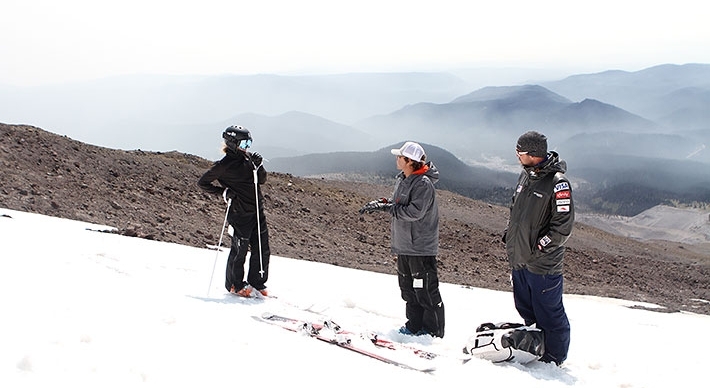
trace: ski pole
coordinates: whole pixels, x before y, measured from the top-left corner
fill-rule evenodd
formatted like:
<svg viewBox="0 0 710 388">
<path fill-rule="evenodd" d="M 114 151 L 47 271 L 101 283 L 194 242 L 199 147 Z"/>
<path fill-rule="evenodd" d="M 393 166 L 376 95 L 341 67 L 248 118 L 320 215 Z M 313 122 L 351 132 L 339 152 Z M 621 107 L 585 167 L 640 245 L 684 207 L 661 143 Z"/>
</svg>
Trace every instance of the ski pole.
<svg viewBox="0 0 710 388">
<path fill-rule="evenodd" d="M 256 217 L 258 236 L 259 253 L 260 263 L 260 270 L 259 272 L 262 278 L 264 277 L 263 258 L 262 244 L 261 237 L 260 218 L 259 214 L 260 210 L 259 205 L 258 180 L 257 172 L 259 168 L 263 163 L 253 169 L 253 174 L 255 189 L 256 213 Z"/>
<path fill-rule="evenodd" d="M 208 297 L 210 292 L 217 260 L 221 247 L 222 240 L 227 221 L 229 209 L 231 205 L 231 197 L 227 203 L 227 207 L 223 224 L 220 234 L 217 246 L 217 253 L 216 253 L 210 278 L 210 280 L 207 292 Z"/>
</svg>

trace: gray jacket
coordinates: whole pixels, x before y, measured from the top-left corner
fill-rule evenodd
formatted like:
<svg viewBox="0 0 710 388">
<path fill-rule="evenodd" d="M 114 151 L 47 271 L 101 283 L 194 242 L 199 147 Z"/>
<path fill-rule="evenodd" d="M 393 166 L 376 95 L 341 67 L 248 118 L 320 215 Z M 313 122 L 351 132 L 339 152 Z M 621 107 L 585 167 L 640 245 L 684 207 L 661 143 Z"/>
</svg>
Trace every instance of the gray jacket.
<svg viewBox="0 0 710 388">
<path fill-rule="evenodd" d="M 391 228 L 391 252 L 398 255 L 423 256 L 435 256 L 438 252 L 439 233 L 438 224 L 439 219 L 438 207 L 434 185 L 439 179 L 439 173 L 432 162 L 428 162 L 423 169 L 416 172 L 405 178 L 403 172 L 398 174 L 392 198 L 388 200 L 394 204 L 389 210 L 392 215 Z"/>
<path fill-rule="evenodd" d="M 526 167 L 519 177 L 517 188 L 513 197 L 508 225 L 503 237 L 510 265 L 514 269 L 526 268 L 531 272 L 542 275 L 549 274 L 561 274 L 563 267 L 564 245 L 572 232 L 574 220 L 574 206 L 569 182 L 565 176 L 566 163 L 560 160 L 557 152 L 549 151 L 547 160 L 534 167 Z"/>
</svg>

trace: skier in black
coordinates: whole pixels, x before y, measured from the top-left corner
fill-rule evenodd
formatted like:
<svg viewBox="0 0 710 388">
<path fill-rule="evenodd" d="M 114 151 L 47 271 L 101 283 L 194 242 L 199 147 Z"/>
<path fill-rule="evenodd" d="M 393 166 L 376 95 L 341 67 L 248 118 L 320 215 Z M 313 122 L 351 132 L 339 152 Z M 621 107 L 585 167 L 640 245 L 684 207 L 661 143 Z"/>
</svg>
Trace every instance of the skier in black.
<svg viewBox="0 0 710 388">
<path fill-rule="evenodd" d="M 240 126 L 230 126 L 223 133 L 224 144 L 223 149 L 225 156 L 214 164 L 198 181 L 198 186 L 210 193 L 221 195 L 229 205 L 227 220 L 234 230 L 231 240 L 231 247 L 226 267 L 225 288 L 231 292 L 246 297 L 250 297 L 254 288 L 263 296 L 267 296 L 266 282 L 268 278 L 270 253 L 268 233 L 263 204 L 263 197 L 259 186 L 266 181 L 267 174 L 262 164 L 262 157 L 257 153 L 246 152 L 252 142 L 252 137 L 248 130 Z M 251 250 L 247 280 L 244 280 L 244 267 L 247 251 Z M 219 182 L 220 186 L 212 184 L 215 180 Z"/>
</svg>

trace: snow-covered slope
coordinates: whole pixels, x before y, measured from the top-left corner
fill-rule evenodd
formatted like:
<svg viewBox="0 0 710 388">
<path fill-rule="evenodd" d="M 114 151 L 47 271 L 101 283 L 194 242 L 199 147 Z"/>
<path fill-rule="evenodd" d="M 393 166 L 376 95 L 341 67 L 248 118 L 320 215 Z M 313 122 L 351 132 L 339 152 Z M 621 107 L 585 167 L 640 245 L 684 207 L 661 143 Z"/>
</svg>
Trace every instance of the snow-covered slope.
<svg viewBox="0 0 710 388">
<path fill-rule="evenodd" d="M 710 326 L 710 317 L 685 313 L 665 313 L 627 308 L 637 303 L 567 294 L 565 300 L 572 327 L 572 343 L 568 361 L 560 368 L 541 363 L 497 365 L 477 359 L 463 365 L 456 361 L 466 340 L 481 322 L 519 321 L 510 293 L 442 284 L 441 291 L 446 306 L 447 332 L 444 339 L 402 337 L 394 332 L 404 321 L 404 308 L 394 276 L 274 256 L 268 286 L 277 299 L 244 299 L 225 293 L 222 286 L 226 253 L 96 232 L 107 227 L 0 209 L 0 323 L 0 387 L 93 386 L 235 386 L 331 386 L 343 383 L 354 386 L 457 386 L 462 385 L 508 387 L 647 387 L 693 386 L 705 378 L 705 354 L 710 345 L 709 336 L 691 334 Z M 433 361 L 438 369 L 432 375 L 398 368 L 253 319 L 267 311 L 309 319 L 328 317 L 353 330 L 372 330 L 383 336 L 446 355 Z"/>
</svg>

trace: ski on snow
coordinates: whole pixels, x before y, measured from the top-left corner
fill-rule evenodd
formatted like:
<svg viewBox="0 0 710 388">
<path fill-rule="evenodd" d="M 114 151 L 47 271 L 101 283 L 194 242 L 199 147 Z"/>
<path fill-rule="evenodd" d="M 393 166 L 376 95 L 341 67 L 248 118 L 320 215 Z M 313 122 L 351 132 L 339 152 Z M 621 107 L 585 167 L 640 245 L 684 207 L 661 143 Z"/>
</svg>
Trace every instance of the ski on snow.
<svg viewBox="0 0 710 388">
<path fill-rule="evenodd" d="M 375 347 L 393 350 L 406 350 L 423 359 L 430 360 L 436 357 L 436 354 L 402 344 L 378 338 L 375 333 L 366 333 L 358 334 L 343 330 L 340 326 L 329 320 L 321 322 L 312 322 L 278 315 L 269 313 L 264 313 L 258 319 L 264 322 L 272 324 L 294 332 L 303 332 L 319 340 L 372 358 L 383 362 L 403 368 L 431 374 L 436 368 L 432 366 L 422 367 L 387 357 L 359 346 L 352 341 L 353 339 L 362 338 L 369 340 Z M 327 331 L 331 335 L 323 334 Z"/>
<path fill-rule="evenodd" d="M 376 347 L 394 350 L 403 350 L 411 353 L 420 358 L 431 360 L 437 357 L 438 354 L 401 343 L 380 338 L 376 333 L 370 332 L 363 332 L 357 333 L 345 330 L 339 325 L 331 320 L 326 319 L 316 322 L 312 321 L 308 322 L 292 318 L 277 315 L 269 313 L 264 313 L 263 319 L 277 320 L 278 321 L 295 325 L 305 326 L 306 332 L 318 332 L 324 329 L 328 329 L 337 334 L 343 336 L 357 336 L 361 338 L 369 340 Z"/>
</svg>

